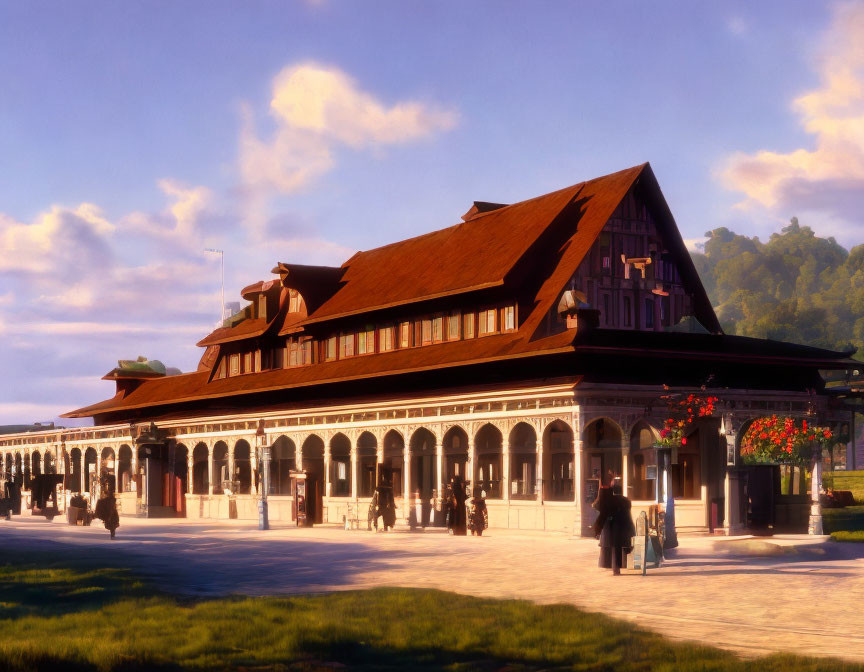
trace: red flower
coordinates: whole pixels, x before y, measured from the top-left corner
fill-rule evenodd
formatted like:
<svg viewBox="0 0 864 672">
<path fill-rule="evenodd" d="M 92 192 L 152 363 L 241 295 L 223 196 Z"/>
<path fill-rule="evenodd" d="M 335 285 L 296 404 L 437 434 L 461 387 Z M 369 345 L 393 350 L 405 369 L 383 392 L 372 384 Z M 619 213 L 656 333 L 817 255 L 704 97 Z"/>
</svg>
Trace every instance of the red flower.
<svg viewBox="0 0 864 672">
<path fill-rule="evenodd" d="M 681 439 L 681 443 L 682 445 L 686 445 L 687 443 L 687 439 L 686 437 L 682 437 Z"/>
</svg>

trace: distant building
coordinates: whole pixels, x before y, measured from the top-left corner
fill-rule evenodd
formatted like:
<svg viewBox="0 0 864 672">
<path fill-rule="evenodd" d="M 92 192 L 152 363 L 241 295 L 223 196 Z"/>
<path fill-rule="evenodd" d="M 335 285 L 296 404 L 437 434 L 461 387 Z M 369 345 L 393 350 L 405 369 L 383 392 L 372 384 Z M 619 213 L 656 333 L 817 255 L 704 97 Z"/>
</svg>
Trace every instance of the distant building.
<svg viewBox="0 0 864 672">
<path fill-rule="evenodd" d="M 107 469 L 117 477 L 123 511 L 211 518 L 256 518 L 262 445 L 271 446 L 271 520 L 293 519 L 291 470 L 305 470 L 310 515 L 319 522 L 337 522 L 368 507 L 377 480 L 389 476 L 402 517 L 435 520 L 446 484 L 458 474 L 486 491 L 490 526 L 588 533 L 595 515 L 591 505 L 600 480 L 610 472 L 619 475 L 637 513 L 667 495 L 675 496 L 678 527 L 701 531 L 715 525 L 734 533 L 748 524 L 748 470 L 741 467 L 737 441 L 752 418 L 767 414 L 814 415 L 827 422 L 848 421 L 851 411 L 826 391 L 820 371 L 860 368 L 846 353 L 724 334 L 649 165 L 645 164 L 512 205 L 475 202 L 457 225 L 354 255 L 339 268 L 278 263 L 272 279 L 251 284 L 241 292 L 248 304 L 197 344 L 205 349 L 196 371 L 170 377 L 155 371 L 111 371 L 117 386 L 114 397 L 68 413 L 66 417 L 93 417 L 95 427 L 0 440 L 4 463 L 36 471 L 47 452 L 66 471 L 69 490 L 85 488 L 84 475 Z M 720 398 L 719 417 L 698 418 L 689 428 L 686 445 L 672 452 L 658 449 L 658 432 L 667 413 L 661 396 L 704 389 Z M 806 524 L 807 497 L 783 508 L 790 526 Z"/>
<path fill-rule="evenodd" d="M 42 431 L 54 429 L 62 429 L 62 427 L 55 427 L 54 422 L 45 422 L 43 423 L 37 422 L 30 425 L 23 424 L 21 425 L 0 425 L 0 435 L 8 434 L 32 432 Z"/>
</svg>

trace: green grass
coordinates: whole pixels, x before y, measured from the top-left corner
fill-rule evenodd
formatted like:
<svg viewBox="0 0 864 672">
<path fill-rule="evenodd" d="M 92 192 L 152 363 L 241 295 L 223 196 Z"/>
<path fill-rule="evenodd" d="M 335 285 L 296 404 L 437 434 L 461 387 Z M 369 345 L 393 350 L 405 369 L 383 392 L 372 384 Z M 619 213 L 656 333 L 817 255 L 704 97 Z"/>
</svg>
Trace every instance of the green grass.
<svg viewBox="0 0 864 672">
<path fill-rule="evenodd" d="M 563 670 L 640 672 L 649 670 L 779 672 L 788 670 L 864 672 L 864 667 L 835 661 L 778 655 L 747 661 L 710 647 L 671 641 L 630 624 L 562 605 L 538 606 L 525 601 L 477 599 L 434 590 L 382 589 L 304 596 L 182 600 L 162 594 L 121 568 L 96 569 L 83 557 L 3 554 L 0 569 L 0 670 L 255 670 L 259 671 L 332 669 L 335 662 L 359 670 Z"/>
<path fill-rule="evenodd" d="M 838 471 L 830 472 L 826 471 L 823 475 L 823 481 L 832 488 L 838 490 L 846 490 L 851 491 L 855 500 L 859 504 L 864 505 L 864 470 L 856 471 Z"/>
<path fill-rule="evenodd" d="M 851 542 L 864 543 L 864 530 L 858 530 L 856 531 L 840 531 L 832 532 L 831 535 L 832 540 L 842 542 Z"/>
<path fill-rule="evenodd" d="M 864 506 L 852 506 L 838 509 L 826 508 L 822 508 L 823 520 L 823 528 L 826 534 L 831 534 L 837 532 L 852 532 L 864 530 Z"/>
</svg>

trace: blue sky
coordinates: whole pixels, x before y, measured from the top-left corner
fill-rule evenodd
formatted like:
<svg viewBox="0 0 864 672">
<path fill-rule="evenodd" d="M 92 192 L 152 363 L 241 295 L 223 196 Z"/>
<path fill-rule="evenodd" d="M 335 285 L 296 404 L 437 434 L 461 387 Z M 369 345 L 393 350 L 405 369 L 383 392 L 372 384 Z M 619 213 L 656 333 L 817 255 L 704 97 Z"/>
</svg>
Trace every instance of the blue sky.
<svg viewBox="0 0 864 672">
<path fill-rule="evenodd" d="M 857 217 L 864 191 L 864 6 L 858 3 L 778 2 L 365 2 L 237 2 L 0 2 L 0 332 L 5 379 L 0 394 L 0 423 L 53 419 L 59 412 L 110 396 L 113 384 L 97 380 L 119 360 L 143 354 L 190 371 L 201 353 L 193 344 L 211 329 L 218 315 L 219 264 L 201 251 L 208 246 L 226 249 L 226 295 L 231 300 L 244 285 L 266 277 L 276 261 L 341 264 L 351 253 L 455 223 L 473 200 L 514 201 L 650 160 L 685 238 L 696 240 L 717 225 L 767 237 L 792 216 L 849 246 L 862 241 Z"/>
</svg>

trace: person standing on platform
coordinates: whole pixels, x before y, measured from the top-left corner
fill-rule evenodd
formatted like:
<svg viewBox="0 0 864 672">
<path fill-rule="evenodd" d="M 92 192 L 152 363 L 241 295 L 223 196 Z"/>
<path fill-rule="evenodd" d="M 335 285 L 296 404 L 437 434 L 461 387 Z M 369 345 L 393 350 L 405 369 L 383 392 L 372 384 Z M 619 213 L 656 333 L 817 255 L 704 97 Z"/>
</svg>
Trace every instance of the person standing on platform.
<svg viewBox="0 0 864 672">
<path fill-rule="evenodd" d="M 102 473 L 100 480 L 100 495 L 95 508 L 95 516 L 103 521 L 105 528 L 109 530 L 111 539 L 115 538 L 116 530 L 119 526 L 119 514 L 117 509 L 113 479 L 108 473 Z"/>
<path fill-rule="evenodd" d="M 449 533 L 458 536 L 467 536 L 466 487 L 462 477 L 457 475 L 451 478 L 449 508 Z"/>
<path fill-rule="evenodd" d="M 378 517 L 382 517 L 382 524 L 385 532 L 394 527 L 396 519 L 396 511 L 391 478 L 383 474 L 376 492 L 377 509 L 375 517 L 375 526 L 377 531 L 377 525 Z"/>
<path fill-rule="evenodd" d="M 632 520 L 630 500 L 622 494 L 621 479 L 613 478 L 609 484 L 601 487 L 598 496 L 593 505 L 599 514 L 594 527 L 595 537 L 599 539 L 600 553 L 598 567 L 612 569 L 613 575 L 619 575 L 624 562 L 625 555 L 629 552 L 635 532 L 635 527 Z"/>
<path fill-rule="evenodd" d="M 480 486 L 475 486 L 473 490 L 473 497 L 471 501 L 471 507 L 470 526 L 472 535 L 482 536 L 483 531 L 488 527 L 488 513 L 485 500 L 485 493 Z"/>
</svg>

